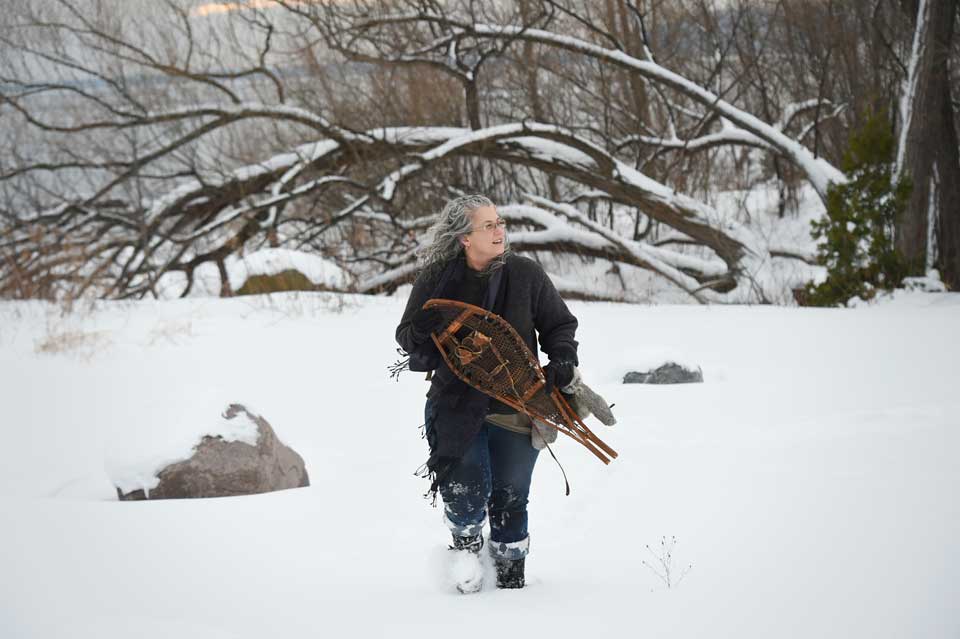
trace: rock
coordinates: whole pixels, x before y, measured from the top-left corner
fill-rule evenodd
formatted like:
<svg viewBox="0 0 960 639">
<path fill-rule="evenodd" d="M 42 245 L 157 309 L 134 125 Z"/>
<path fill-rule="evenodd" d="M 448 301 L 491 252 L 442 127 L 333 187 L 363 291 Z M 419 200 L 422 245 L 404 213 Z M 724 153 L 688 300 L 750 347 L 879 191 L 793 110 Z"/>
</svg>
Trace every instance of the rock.
<svg viewBox="0 0 960 639">
<path fill-rule="evenodd" d="M 125 494 L 117 487 L 119 500 L 170 499 L 232 496 L 254 494 L 307 486 L 309 480 L 302 457 L 280 441 L 267 421 L 239 404 L 231 404 L 223 415 L 224 419 L 247 418 L 257 425 L 257 445 L 236 441 L 225 441 L 219 436 L 204 436 L 189 459 L 171 464 L 158 472 L 159 484 L 146 494 L 144 490 L 135 490 Z"/>
<path fill-rule="evenodd" d="M 225 264 L 231 288 L 238 295 L 257 294 L 287 291 L 341 291 L 348 287 L 351 276 L 332 260 L 313 253 L 280 248 L 264 248 L 232 260 L 228 259 Z"/>
<path fill-rule="evenodd" d="M 274 275 L 253 275 L 249 276 L 235 294 L 239 296 L 291 291 L 314 291 L 324 288 L 314 284 L 302 273 L 293 269 L 288 269 Z"/>
<path fill-rule="evenodd" d="M 673 362 L 668 362 L 653 370 L 645 373 L 639 372 L 629 372 L 624 376 L 623 383 L 628 384 L 635 383 L 658 384 L 703 383 L 702 371 L 699 367 L 696 371 L 687 369 Z"/>
</svg>

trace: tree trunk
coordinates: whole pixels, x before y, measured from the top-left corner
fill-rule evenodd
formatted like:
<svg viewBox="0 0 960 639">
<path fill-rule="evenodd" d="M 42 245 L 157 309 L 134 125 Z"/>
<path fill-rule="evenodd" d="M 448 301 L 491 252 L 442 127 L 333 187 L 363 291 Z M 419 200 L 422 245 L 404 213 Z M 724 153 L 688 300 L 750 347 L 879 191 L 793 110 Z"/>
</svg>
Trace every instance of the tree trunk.
<svg viewBox="0 0 960 639">
<path fill-rule="evenodd" d="M 478 130 L 483 128 L 481 121 L 480 112 L 479 94 L 476 80 L 476 76 L 464 84 L 465 96 L 465 102 L 467 109 L 469 125 L 472 130 Z"/>
<path fill-rule="evenodd" d="M 525 87 L 535 122 L 549 122 L 550 118 L 547 113 L 542 99 L 538 81 L 539 77 L 540 63 L 539 56 L 533 43 L 525 41 L 522 47 L 522 55 L 524 62 L 524 75 Z M 533 16 L 532 9 L 528 0 L 522 0 L 519 5 L 523 24 L 529 24 Z M 550 199 L 555 201 L 559 199 L 559 192 L 557 186 L 557 178 L 554 174 L 547 177 L 547 183 Z"/>
<path fill-rule="evenodd" d="M 636 124 L 636 132 L 643 132 L 640 123 L 649 123 L 648 112 L 648 102 L 645 81 L 635 74 L 629 73 L 624 84 L 625 93 L 629 87 L 629 94 L 625 96 L 627 103 L 632 103 Z M 644 59 L 642 36 L 638 27 L 632 25 L 632 20 L 628 12 L 625 0 L 621 0 L 618 7 L 620 20 L 620 36 L 625 46 L 627 54 L 639 59 Z M 644 9 L 642 2 L 638 2 L 639 8 Z"/>
<path fill-rule="evenodd" d="M 221 284 L 220 297 L 232 297 L 233 293 L 228 274 L 226 270 L 224 260 L 219 258 L 216 263 L 221 280 Z"/>
<path fill-rule="evenodd" d="M 905 213 L 896 225 L 896 247 L 910 263 L 911 272 L 921 274 L 928 268 L 939 268 L 943 280 L 951 290 L 960 290 L 960 161 L 949 82 L 948 61 L 958 0 L 901 0 L 901 6 L 914 21 L 914 36 L 900 111 L 900 134 L 897 157 L 897 176 L 906 176 L 914 186 Z"/>
</svg>

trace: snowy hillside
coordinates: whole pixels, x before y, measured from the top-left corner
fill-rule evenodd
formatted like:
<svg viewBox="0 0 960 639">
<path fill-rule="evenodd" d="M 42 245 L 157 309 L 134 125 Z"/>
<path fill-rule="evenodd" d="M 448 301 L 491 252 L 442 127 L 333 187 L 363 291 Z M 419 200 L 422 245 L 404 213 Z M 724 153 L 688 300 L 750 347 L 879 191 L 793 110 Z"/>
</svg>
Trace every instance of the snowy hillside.
<svg viewBox="0 0 960 639">
<path fill-rule="evenodd" d="M 42 303 L 0 303 L 0 388 L 3 396 L 0 483 L 0 638 L 185 638 L 329 636 L 482 637 L 496 629 L 510 636 L 611 637 L 960 637 L 960 465 L 960 401 L 958 385 L 960 294 L 913 294 L 850 310 L 755 307 L 638 306 L 573 302 L 587 381 L 616 406 L 617 427 L 590 424 L 621 456 L 608 467 L 567 439 L 555 446 L 573 489 L 565 498 L 559 469 L 546 454 L 539 460 L 532 489 L 527 589 L 457 596 L 444 578 L 447 531 L 422 495 L 428 486 L 412 473 L 427 457 L 419 432 L 425 383 L 416 373 L 389 380 L 386 366 L 396 358 L 393 332 L 405 299 L 321 294 L 104 304 L 66 316 Z M 249 497 L 183 501 L 119 502 L 107 475 L 120 465 L 170 449 L 186 431 L 216 424 L 219 399 L 247 402 L 271 422 L 279 437 L 305 458 L 311 487 Z M 669 360 L 701 365 L 706 383 L 661 387 L 620 384 L 623 374 Z M 686 576 L 671 589 L 643 563 L 657 563 L 648 549 L 674 537 L 673 577 Z"/>
</svg>

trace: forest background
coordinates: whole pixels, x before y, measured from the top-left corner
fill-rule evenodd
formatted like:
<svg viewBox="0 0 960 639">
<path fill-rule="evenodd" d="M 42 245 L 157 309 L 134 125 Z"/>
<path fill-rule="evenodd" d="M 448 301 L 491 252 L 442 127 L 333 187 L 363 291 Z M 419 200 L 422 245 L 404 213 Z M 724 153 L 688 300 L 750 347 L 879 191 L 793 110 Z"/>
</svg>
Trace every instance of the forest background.
<svg viewBox="0 0 960 639">
<path fill-rule="evenodd" d="M 508 221 L 513 249 L 543 261 L 566 297 L 603 300 L 840 304 L 904 285 L 955 291 L 960 283 L 960 164 L 957 155 L 957 0 L 644 0 L 476 2 L 255 0 L 230 3 L 126 0 L 11 0 L 0 19 L 0 209 L 0 297 L 54 299 L 170 297 L 299 289 L 391 293 L 416 275 L 416 253 L 444 200 L 466 192 L 485 192 Z"/>
</svg>

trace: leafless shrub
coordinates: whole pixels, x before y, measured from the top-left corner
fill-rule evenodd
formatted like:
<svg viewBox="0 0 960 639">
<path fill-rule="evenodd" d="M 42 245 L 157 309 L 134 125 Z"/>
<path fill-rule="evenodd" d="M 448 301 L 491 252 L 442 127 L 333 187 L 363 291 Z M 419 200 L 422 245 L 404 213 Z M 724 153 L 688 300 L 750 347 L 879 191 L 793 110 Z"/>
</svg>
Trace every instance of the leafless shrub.
<svg viewBox="0 0 960 639">
<path fill-rule="evenodd" d="M 83 360 L 88 361 L 109 346 L 111 342 L 106 331 L 86 331 L 64 328 L 51 330 L 35 341 L 34 351 L 39 354 L 52 355 L 71 355 Z"/>
<path fill-rule="evenodd" d="M 679 576 L 675 573 L 677 569 L 674 565 L 673 553 L 677 543 L 676 537 L 672 536 L 668 539 L 664 536 L 655 551 L 648 543 L 645 547 L 652 558 L 652 563 L 644 559 L 641 563 L 645 566 L 663 582 L 667 589 L 675 588 L 680 584 L 692 568 L 692 563 L 688 564 L 680 570 Z"/>
<path fill-rule="evenodd" d="M 194 337 L 193 328 L 193 324 L 191 320 L 165 320 L 160 322 L 152 328 L 148 336 L 147 342 L 149 346 L 154 346 L 160 343 L 179 345 L 183 343 L 188 339 Z"/>
<path fill-rule="evenodd" d="M 293 291 L 287 292 L 245 296 L 236 299 L 241 302 L 248 311 L 243 314 L 243 318 L 261 316 L 265 314 L 274 315 L 278 322 L 304 318 L 319 319 L 332 314 L 339 314 L 348 308 L 357 308 L 357 303 L 351 300 L 351 295 L 333 292 L 314 292 Z"/>
</svg>

